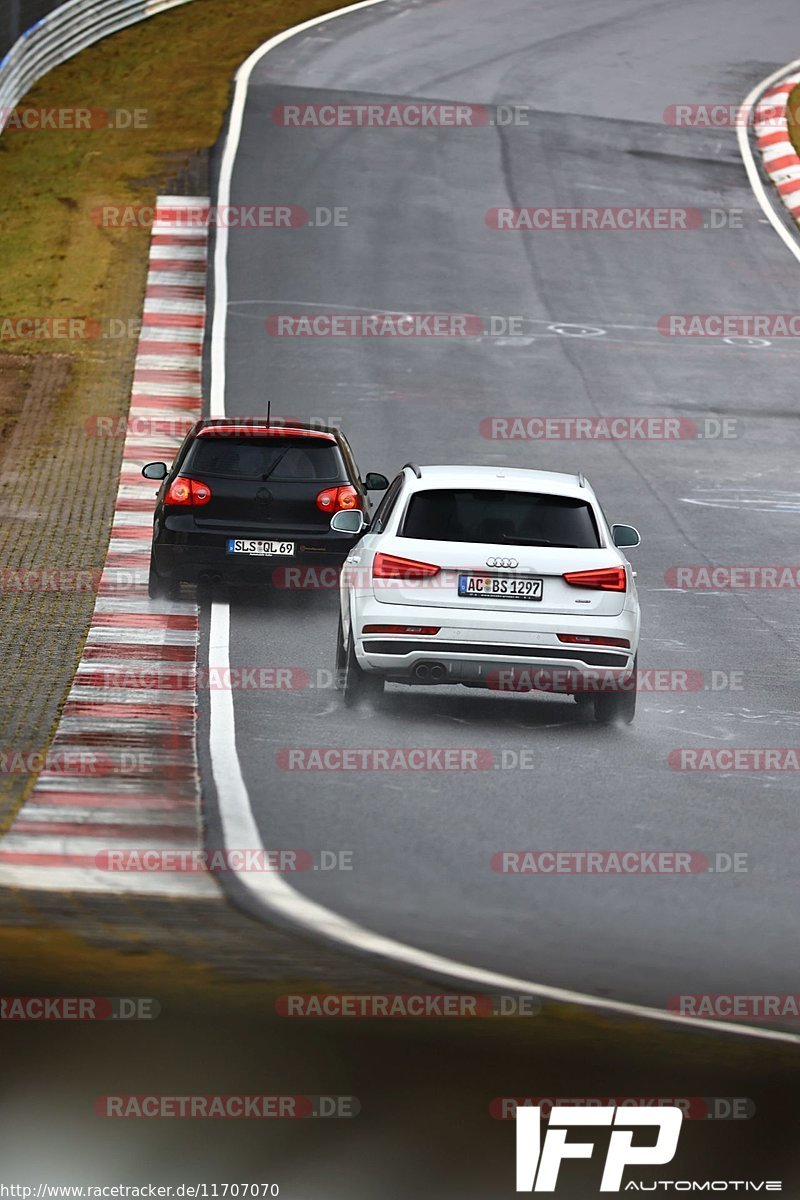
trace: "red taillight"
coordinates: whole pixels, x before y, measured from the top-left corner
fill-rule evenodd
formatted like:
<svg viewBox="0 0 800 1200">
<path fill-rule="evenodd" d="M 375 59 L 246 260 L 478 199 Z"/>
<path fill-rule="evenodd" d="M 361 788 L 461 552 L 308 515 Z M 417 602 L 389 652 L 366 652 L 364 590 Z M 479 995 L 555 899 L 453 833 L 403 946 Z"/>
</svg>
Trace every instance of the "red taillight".
<svg viewBox="0 0 800 1200">
<path fill-rule="evenodd" d="M 166 505 L 179 506 L 198 506 L 207 504 L 211 498 L 211 490 L 208 485 L 195 479 L 179 476 L 171 484 L 166 494 L 164 502 Z"/>
<path fill-rule="evenodd" d="M 596 645 L 613 647 L 630 648 L 630 643 L 628 639 L 609 637 L 584 635 L 562 634 L 557 634 L 558 640 L 564 643 L 587 645 Z"/>
<path fill-rule="evenodd" d="M 350 485 L 344 485 L 323 490 L 316 496 L 316 505 L 321 511 L 332 514 L 338 511 L 360 509 L 362 508 L 361 499 L 355 488 Z"/>
<path fill-rule="evenodd" d="M 626 576 L 624 566 L 568 573 L 563 575 L 564 580 L 567 584 L 577 587 L 622 592 L 626 591 Z"/>
<path fill-rule="evenodd" d="M 372 570 L 373 578 L 384 579 L 404 579 L 433 577 L 439 573 L 440 567 L 435 565 L 386 554 L 378 553 L 375 557 Z"/>
<path fill-rule="evenodd" d="M 430 636 L 438 634 L 441 627 L 428 627 L 409 625 L 386 625 L 372 624 L 363 627 L 362 634 L 408 634 Z"/>
</svg>

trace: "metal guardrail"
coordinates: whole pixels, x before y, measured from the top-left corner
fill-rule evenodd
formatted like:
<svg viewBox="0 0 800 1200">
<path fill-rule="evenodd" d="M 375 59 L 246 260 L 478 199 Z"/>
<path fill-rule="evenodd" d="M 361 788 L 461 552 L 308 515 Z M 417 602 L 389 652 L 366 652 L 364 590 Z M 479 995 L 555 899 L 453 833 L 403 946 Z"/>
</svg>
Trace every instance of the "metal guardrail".
<svg viewBox="0 0 800 1200">
<path fill-rule="evenodd" d="M 0 60 L 27 28 L 33 25 L 61 4 L 65 0 L 0 0 Z"/>
<path fill-rule="evenodd" d="M 51 69 L 106 36 L 137 22 L 176 6 L 190 2 L 190 0 L 68 0 L 42 16 L 17 39 L 0 62 L 0 132 L 4 127 L 13 108 L 34 84 Z M 18 21 L 18 0 L 5 1 L 2 7 L 12 29 Z M 27 10 L 36 5 L 24 4 Z"/>
</svg>

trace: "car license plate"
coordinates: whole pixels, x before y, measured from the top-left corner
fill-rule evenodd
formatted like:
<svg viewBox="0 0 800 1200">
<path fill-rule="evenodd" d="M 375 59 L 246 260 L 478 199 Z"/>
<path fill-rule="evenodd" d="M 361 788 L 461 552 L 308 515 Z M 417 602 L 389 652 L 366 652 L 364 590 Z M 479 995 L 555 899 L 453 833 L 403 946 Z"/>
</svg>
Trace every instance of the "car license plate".
<svg viewBox="0 0 800 1200">
<path fill-rule="evenodd" d="M 272 556 L 292 556 L 295 551 L 295 542 L 228 538 L 227 550 L 228 554 L 242 554 L 267 557 Z"/>
<path fill-rule="evenodd" d="M 491 599 L 510 599 L 536 601 L 542 600 L 543 579 L 539 577 L 530 577 L 466 574 L 460 574 L 458 584 L 458 595 L 465 598 L 476 597 Z"/>
</svg>

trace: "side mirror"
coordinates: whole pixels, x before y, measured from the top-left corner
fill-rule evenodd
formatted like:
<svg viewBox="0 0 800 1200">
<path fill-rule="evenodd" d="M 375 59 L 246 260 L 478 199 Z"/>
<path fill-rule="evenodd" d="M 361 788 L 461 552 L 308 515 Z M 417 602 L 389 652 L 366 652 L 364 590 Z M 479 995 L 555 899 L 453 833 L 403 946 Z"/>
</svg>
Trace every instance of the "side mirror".
<svg viewBox="0 0 800 1200">
<path fill-rule="evenodd" d="M 613 524 L 611 529 L 614 545 L 619 548 L 631 548 L 640 545 L 641 540 L 640 535 L 636 528 L 632 526 L 623 524 Z"/>
<path fill-rule="evenodd" d="M 333 515 L 330 521 L 330 528 L 334 531 L 356 535 L 360 534 L 367 526 L 364 516 L 360 510 L 350 509 L 352 510 L 342 510 Z"/>
<path fill-rule="evenodd" d="M 166 464 L 162 462 L 153 462 L 144 466 L 141 473 L 147 479 L 160 481 L 165 479 L 168 474 L 168 469 Z"/>
<path fill-rule="evenodd" d="M 369 472 L 364 479 L 364 485 L 368 491 L 383 491 L 387 489 L 389 485 L 389 481 L 384 475 L 374 472 Z"/>
</svg>

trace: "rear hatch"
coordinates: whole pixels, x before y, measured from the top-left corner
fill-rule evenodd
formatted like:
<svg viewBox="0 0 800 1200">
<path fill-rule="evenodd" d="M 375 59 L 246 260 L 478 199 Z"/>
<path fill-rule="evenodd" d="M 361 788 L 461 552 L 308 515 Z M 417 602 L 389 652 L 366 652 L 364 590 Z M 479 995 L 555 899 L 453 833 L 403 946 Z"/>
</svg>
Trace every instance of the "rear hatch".
<svg viewBox="0 0 800 1200">
<path fill-rule="evenodd" d="M 498 613 L 567 614 L 578 616 L 614 616 L 623 610 L 628 579 L 618 572 L 624 561 L 615 547 L 601 547 L 596 519 L 588 502 L 567 497 L 484 489 L 439 489 L 414 493 L 397 537 L 381 539 L 381 554 L 391 556 L 372 569 L 377 573 L 397 573 L 401 578 L 373 578 L 374 597 L 383 603 L 471 609 Z M 600 571 L 607 573 L 578 584 L 569 584 L 563 576 Z M 390 558 L 416 563 L 421 567 L 395 567 Z M 439 570 L 434 574 L 425 574 L 426 568 Z"/>
<path fill-rule="evenodd" d="M 323 436 L 291 436 L 279 432 L 274 435 L 225 436 L 218 433 L 198 436 L 180 472 L 209 486 L 212 495 L 208 503 L 193 510 L 198 529 L 270 535 L 289 531 L 309 535 L 325 533 L 329 530 L 330 514 L 317 506 L 317 498 L 322 491 L 349 482 L 336 440 Z"/>
</svg>

